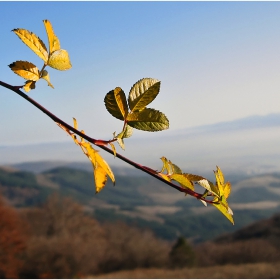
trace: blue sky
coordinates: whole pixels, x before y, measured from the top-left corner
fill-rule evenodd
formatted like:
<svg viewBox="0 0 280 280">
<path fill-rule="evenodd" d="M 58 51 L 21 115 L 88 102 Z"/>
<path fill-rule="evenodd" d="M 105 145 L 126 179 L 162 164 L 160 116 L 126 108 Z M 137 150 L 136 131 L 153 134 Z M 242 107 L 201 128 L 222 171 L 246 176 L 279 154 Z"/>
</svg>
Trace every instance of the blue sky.
<svg viewBox="0 0 280 280">
<path fill-rule="evenodd" d="M 48 87 L 44 81 L 38 81 L 36 90 L 30 92 L 30 96 L 65 121 L 71 123 L 73 116 L 77 118 L 80 128 L 93 137 L 107 139 L 111 137 L 113 132 L 121 130 L 122 123 L 114 118 L 106 111 L 103 100 L 107 92 L 119 86 L 128 94 L 131 86 L 138 80 L 145 77 L 157 78 L 161 81 L 161 92 L 150 106 L 165 113 L 170 121 L 170 130 L 174 130 L 241 118 L 252 115 L 263 115 L 280 112 L 280 2 L 0 2 L 1 19 L 0 30 L 1 37 L 0 48 L 0 80 L 15 85 L 22 85 L 22 79 L 14 74 L 7 65 L 17 60 L 27 60 L 41 68 L 42 61 L 10 31 L 15 28 L 25 28 L 35 33 L 47 44 L 47 39 L 42 19 L 50 20 L 63 48 L 69 52 L 73 68 L 63 72 L 49 69 L 51 81 L 55 89 Z M 0 88 L 1 99 L 0 108 L 1 125 L 0 145 L 64 141 L 69 139 L 51 120 L 18 96 L 4 88 Z M 152 133 L 136 132 L 134 137 L 152 137 Z"/>
</svg>

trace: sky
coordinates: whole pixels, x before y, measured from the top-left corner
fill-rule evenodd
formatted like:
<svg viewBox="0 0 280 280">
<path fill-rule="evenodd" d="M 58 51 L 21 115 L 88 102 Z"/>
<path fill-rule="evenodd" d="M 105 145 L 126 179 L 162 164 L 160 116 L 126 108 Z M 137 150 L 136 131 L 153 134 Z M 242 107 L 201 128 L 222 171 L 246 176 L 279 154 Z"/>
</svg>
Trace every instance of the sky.
<svg viewBox="0 0 280 280">
<path fill-rule="evenodd" d="M 253 115 L 265 115 L 280 112 L 280 2 L 81 2 L 35 2 L 0 2 L 1 17 L 0 22 L 0 80 L 13 85 L 23 85 L 23 79 L 13 73 L 7 66 L 17 60 L 29 61 L 41 68 L 43 63 L 11 30 L 18 28 L 24 28 L 36 34 L 48 45 L 48 41 L 42 20 L 46 19 L 50 20 L 62 48 L 68 50 L 73 68 L 67 71 L 59 71 L 49 68 L 50 79 L 55 89 L 48 87 L 45 81 L 38 81 L 36 89 L 27 94 L 63 120 L 71 124 L 74 116 L 78 121 L 79 127 L 92 137 L 99 139 L 111 139 L 113 131 L 120 132 L 122 128 L 122 122 L 114 118 L 107 112 L 103 102 L 105 94 L 116 87 L 121 87 L 127 95 L 132 85 L 139 80 L 146 77 L 154 78 L 161 81 L 160 95 L 148 106 L 166 114 L 170 122 L 170 131 L 233 120 Z M 0 105 L 0 145 L 13 145 L 50 142 L 68 141 L 67 135 L 46 116 L 15 93 L 0 87 L 1 100 Z M 153 133 L 137 131 L 134 137 L 152 137 Z"/>
</svg>

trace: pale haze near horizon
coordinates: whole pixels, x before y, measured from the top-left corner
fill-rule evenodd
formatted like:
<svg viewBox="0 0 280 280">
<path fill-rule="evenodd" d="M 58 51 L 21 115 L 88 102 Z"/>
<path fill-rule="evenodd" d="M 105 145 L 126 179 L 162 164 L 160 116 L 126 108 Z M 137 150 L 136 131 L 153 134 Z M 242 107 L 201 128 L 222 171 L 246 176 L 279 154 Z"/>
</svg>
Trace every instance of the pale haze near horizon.
<svg viewBox="0 0 280 280">
<path fill-rule="evenodd" d="M 280 112 L 280 31 L 280 2 L 0 2 L 1 18 L 1 41 L 0 80 L 15 85 L 23 84 L 23 80 L 12 72 L 7 65 L 17 60 L 27 60 L 41 67 L 42 61 L 10 31 L 15 28 L 25 28 L 35 33 L 48 45 L 42 19 L 50 20 L 63 48 L 69 51 L 73 69 L 62 72 L 49 68 L 51 81 L 56 89 L 52 89 L 43 81 L 38 81 L 36 89 L 28 94 L 63 120 L 71 124 L 73 116 L 78 119 L 80 129 L 95 138 L 111 138 L 114 131 L 120 132 L 122 123 L 114 118 L 106 111 L 103 100 L 107 92 L 120 85 L 127 95 L 131 87 L 136 81 L 144 77 L 151 77 L 161 80 L 161 91 L 155 101 L 148 106 L 166 113 L 170 121 L 170 133 L 186 128 L 233 120 L 253 115 L 263 115 Z M 5 88 L 1 88 L 2 101 L 0 105 L 1 126 L 0 145 L 16 145 L 38 143 L 70 141 L 66 134 L 55 125 L 50 119 L 20 97 Z M 134 136 L 144 138 L 148 140 L 154 137 L 153 133 L 135 131 Z M 160 132 L 164 138 L 166 132 Z"/>
</svg>

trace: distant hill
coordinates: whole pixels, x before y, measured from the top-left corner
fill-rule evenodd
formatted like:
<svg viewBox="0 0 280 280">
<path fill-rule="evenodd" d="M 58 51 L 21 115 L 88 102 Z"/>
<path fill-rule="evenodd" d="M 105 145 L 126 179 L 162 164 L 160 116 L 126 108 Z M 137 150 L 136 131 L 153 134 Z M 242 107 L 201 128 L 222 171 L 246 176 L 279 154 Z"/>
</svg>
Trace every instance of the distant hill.
<svg viewBox="0 0 280 280">
<path fill-rule="evenodd" d="M 204 207 L 201 202 L 191 197 L 184 195 L 153 178 L 146 176 L 116 176 L 116 187 L 109 182 L 99 194 L 95 195 L 93 176 L 92 172 L 60 166 L 41 173 L 24 172 L 13 168 L 0 168 L 0 191 L 9 203 L 17 207 L 37 206 L 43 203 L 50 194 L 57 192 L 63 196 L 71 197 L 84 206 L 86 210 L 102 222 L 120 220 L 141 227 L 149 227 L 159 236 L 166 239 L 172 240 L 181 235 L 191 238 L 196 242 L 207 240 L 226 232 L 231 232 L 260 219 L 266 218 L 279 211 L 280 201 L 280 173 L 267 174 L 253 177 L 232 176 L 230 179 L 232 183 L 232 192 L 229 202 L 231 207 L 234 211 L 235 226 L 231 225 L 213 206 Z M 207 230 L 207 235 L 203 234 Z"/>
<path fill-rule="evenodd" d="M 90 162 L 88 161 L 81 162 L 55 161 L 32 161 L 28 162 L 25 162 L 8 165 L 11 167 L 17 169 L 21 171 L 24 171 L 36 173 L 40 173 L 59 167 L 64 167 L 81 170 L 91 172 L 92 170 L 92 166 Z M 126 176 L 147 176 L 146 174 L 140 171 L 133 167 L 116 166 L 112 166 L 113 171 L 114 169 L 114 174 Z"/>
<path fill-rule="evenodd" d="M 225 234 L 213 240 L 218 243 L 227 243 L 241 241 L 256 239 L 263 239 L 269 241 L 275 245 L 279 246 L 280 244 L 279 235 L 280 237 L 280 213 L 278 213 L 269 218 L 258 221 L 251 224 L 230 234 Z"/>
</svg>

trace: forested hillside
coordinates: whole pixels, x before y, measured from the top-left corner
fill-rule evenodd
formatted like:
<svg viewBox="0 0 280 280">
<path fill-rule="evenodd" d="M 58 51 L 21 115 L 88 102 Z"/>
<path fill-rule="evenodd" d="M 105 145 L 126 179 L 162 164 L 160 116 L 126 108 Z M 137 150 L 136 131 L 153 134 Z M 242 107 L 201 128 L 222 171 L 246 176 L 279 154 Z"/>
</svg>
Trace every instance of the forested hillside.
<svg viewBox="0 0 280 280">
<path fill-rule="evenodd" d="M 145 176 L 117 176 L 116 187 L 109 183 L 103 191 L 96 195 L 94 189 L 94 184 L 91 172 L 65 167 L 58 167 L 38 174 L 7 168 L 0 168 L 0 189 L 4 197 L 8 200 L 10 204 L 18 208 L 42 205 L 51 194 L 56 193 L 63 197 L 70 197 L 75 201 L 81 204 L 87 212 L 101 222 L 122 221 L 129 225 L 134 225 L 141 228 L 150 228 L 158 237 L 168 240 L 174 240 L 181 235 L 191 239 L 194 243 L 205 241 L 224 233 L 234 231 L 253 222 L 270 216 L 279 211 L 279 197 L 280 175 L 275 173 L 246 178 L 234 176 L 230 179 L 233 183 L 230 201 L 235 214 L 236 225 L 232 226 L 227 220 L 221 218 L 221 214 L 215 210 L 212 206 L 204 207 L 201 202 L 191 197 L 187 197 L 152 178 Z M 207 230 L 207 235 L 203 234 Z M 211 215 L 206 215 L 211 212 Z"/>
<path fill-rule="evenodd" d="M 41 207 L 32 207 L 15 209 L 0 199 L 0 278 L 108 278 L 242 278 L 278 278 L 280 273 L 278 264 L 280 260 L 278 235 L 279 235 L 279 215 L 253 224 L 230 235 L 220 237 L 215 240 L 195 245 L 181 236 L 172 242 L 158 238 L 150 229 L 141 229 L 135 225 L 131 226 L 121 222 L 100 222 L 84 211 L 84 207 L 76 203 L 71 198 L 61 198 L 53 193 Z"/>
</svg>

